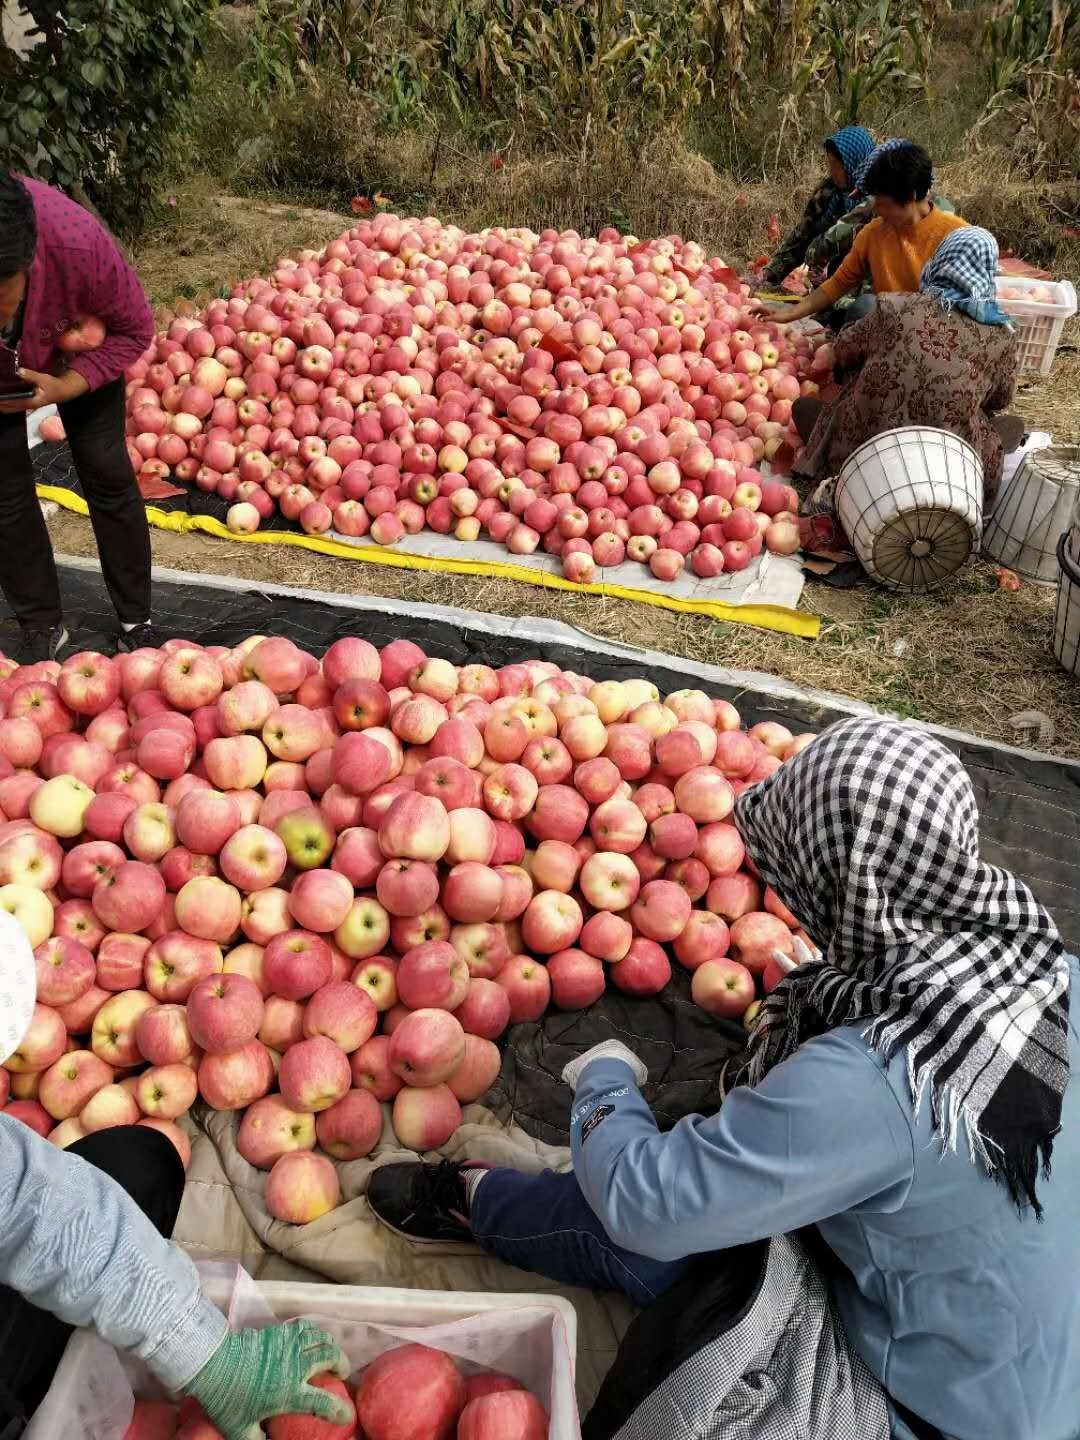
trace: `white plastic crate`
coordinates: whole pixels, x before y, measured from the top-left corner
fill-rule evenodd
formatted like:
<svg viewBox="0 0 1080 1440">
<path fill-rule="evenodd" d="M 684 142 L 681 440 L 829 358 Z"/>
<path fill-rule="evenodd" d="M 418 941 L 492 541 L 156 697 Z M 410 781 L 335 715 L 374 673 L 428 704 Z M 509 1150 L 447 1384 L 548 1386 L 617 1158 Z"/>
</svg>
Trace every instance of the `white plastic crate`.
<svg viewBox="0 0 1080 1440">
<path fill-rule="evenodd" d="M 1077 312 L 1076 288 L 1069 281 L 1035 280 L 1027 277 L 999 275 L 996 282 L 1000 307 L 1015 323 L 1018 349 L 1018 366 L 1021 371 L 1049 374 L 1066 320 Z M 1001 295 L 1004 289 L 1018 292 L 1015 298 Z"/>
<path fill-rule="evenodd" d="M 1057 554 L 1059 540 L 1073 522 L 1080 493 L 1080 450 L 1047 447 L 1029 453 L 1005 486 L 985 528 L 982 547 L 985 554 L 1033 583 L 1057 585 L 1060 572 Z"/>
<path fill-rule="evenodd" d="M 1063 668 L 1080 679 L 1080 565 L 1075 565 L 1069 557 L 1066 546 L 1066 537 L 1062 536 L 1059 546 L 1060 577 L 1055 614 L 1053 648 L 1056 657 Z"/>
<path fill-rule="evenodd" d="M 571 1303 L 554 1295 L 469 1293 L 289 1282 L 255 1282 L 234 1265 L 200 1264 L 204 1293 L 227 1314 L 233 1329 L 295 1318 L 315 1317 L 330 1330 L 358 1369 L 384 1351 L 408 1343 L 424 1343 L 453 1355 L 466 1375 L 485 1368 L 511 1374 L 540 1399 L 551 1416 L 549 1440 L 581 1440 L 574 1386 L 577 1317 Z M 132 1414 L 133 1398 L 158 1398 L 162 1393 L 141 1363 L 114 1351 L 91 1331 L 81 1330 L 71 1338 L 46 1398 L 24 1434 L 24 1440 L 120 1440 Z"/>
</svg>

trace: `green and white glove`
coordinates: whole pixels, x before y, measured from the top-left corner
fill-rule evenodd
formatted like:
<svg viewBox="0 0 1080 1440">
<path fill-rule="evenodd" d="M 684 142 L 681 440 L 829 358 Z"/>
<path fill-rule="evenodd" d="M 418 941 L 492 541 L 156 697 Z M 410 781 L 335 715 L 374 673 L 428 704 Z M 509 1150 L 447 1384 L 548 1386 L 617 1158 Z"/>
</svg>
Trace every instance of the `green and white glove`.
<svg viewBox="0 0 1080 1440">
<path fill-rule="evenodd" d="M 226 1440 L 261 1440 L 261 1421 L 282 1414 L 308 1414 L 338 1425 L 353 1419 L 352 1411 L 338 1397 L 306 1383 L 314 1376 L 329 1370 L 345 1380 L 353 1367 L 331 1336 L 309 1321 L 295 1321 L 259 1330 L 245 1330 L 229 1334 L 186 1388 L 199 1403 Z"/>
</svg>

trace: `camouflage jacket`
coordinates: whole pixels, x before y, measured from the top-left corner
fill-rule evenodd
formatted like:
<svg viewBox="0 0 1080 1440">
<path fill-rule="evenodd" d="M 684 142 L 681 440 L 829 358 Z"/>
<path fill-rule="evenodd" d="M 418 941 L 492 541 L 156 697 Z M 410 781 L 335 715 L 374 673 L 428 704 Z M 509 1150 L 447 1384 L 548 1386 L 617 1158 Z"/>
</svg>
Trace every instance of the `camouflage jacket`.
<svg viewBox="0 0 1080 1440">
<path fill-rule="evenodd" d="M 826 178 L 817 187 L 808 201 L 800 221 L 783 241 L 762 273 L 761 281 L 776 285 L 806 261 L 809 248 L 829 230 L 828 217 L 836 211 L 840 192 L 830 179 Z"/>
<path fill-rule="evenodd" d="M 825 224 L 824 216 L 828 214 L 836 188 L 828 179 L 816 190 L 808 203 L 800 224 L 784 241 L 763 273 L 762 280 L 777 285 L 799 265 L 805 263 L 809 268 L 811 281 L 817 283 L 835 270 L 850 250 L 856 235 L 874 216 L 873 199 L 865 199 L 830 225 Z M 948 213 L 955 213 L 955 205 L 946 197 L 936 194 L 932 197 L 937 208 Z"/>
</svg>

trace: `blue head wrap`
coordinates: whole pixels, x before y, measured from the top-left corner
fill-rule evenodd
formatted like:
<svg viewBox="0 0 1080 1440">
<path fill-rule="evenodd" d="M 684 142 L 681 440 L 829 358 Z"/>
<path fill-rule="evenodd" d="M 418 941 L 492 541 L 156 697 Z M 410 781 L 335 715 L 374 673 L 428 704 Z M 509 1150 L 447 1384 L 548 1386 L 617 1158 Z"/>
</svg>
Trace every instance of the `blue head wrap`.
<svg viewBox="0 0 1080 1440">
<path fill-rule="evenodd" d="M 858 181 L 865 163 L 874 150 L 875 143 L 869 131 L 862 126 L 850 125 L 839 130 L 825 140 L 825 149 L 834 151 L 843 163 L 848 179 L 848 190 L 858 189 Z"/>
<path fill-rule="evenodd" d="M 1009 325 L 1009 320 L 998 304 L 995 280 L 999 254 L 997 242 L 991 233 L 979 227 L 966 226 L 948 233 L 923 269 L 921 277 L 921 291 L 937 296 L 944 308 L 958 310 L 980 323 L 991 325 Z"/>
<path fill-rule="evenodd" d="M 847 191 L 837 195 L 829 207 L 825 220 L 831 223 L 852 209 L 860 198 L 858 181 L 862 173 L 864 164 L 874 148 L 873 138 L 865 127 L 852 125 L 843 128 L 827 138 L 824 143 L 826 149 L 834 152 L 842 162 L 847 176 Z"/>
</svg>

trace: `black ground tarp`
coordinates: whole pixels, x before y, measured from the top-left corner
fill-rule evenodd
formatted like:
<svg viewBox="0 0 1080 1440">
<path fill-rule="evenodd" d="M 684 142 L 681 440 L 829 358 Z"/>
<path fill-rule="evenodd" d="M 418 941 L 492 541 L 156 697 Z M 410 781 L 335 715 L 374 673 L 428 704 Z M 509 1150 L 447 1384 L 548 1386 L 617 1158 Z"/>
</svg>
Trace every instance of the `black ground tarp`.
<svg viewBox="0 0 1080 1440">
<path fill-rule="evenodd" d="M 70 449 L 66 442 L 42 444 L 34 447 L 32 454 L 35 483 L 68 490 L 82 499 L 83 492 Z M 181 494 L 169 497 L 147 499 L 146 504 L 162 511 L 193 515 L 209 516 L 224 525 L 230 503 L 219 496 L 170 479 L 164 483 L 182 490 Z M 288 520 L 277 510 L 259 526 L 261 531 L 281 531 L 302 533 L 299 524 Z"/>
<path fill-rule="evenodd" d="M 629 1040 L 649 1065 L 651 1080 L 647 1094 L 662 1125 L 711 1104 L 721 1063 L 741 1049 L 742 1035 L 737 1025 L 711 1020 L 690 1002 L 687 978 L 681 971 L 662 997 L 636 1001 L 611 990 L 587 1012 L 550 1014 L 537 1024 L 513 1027 L 508 1039 L 502 1076 L 490 1100 L 539 1138 L 559 1144 L 568 1136 L 566 1090 L 557 1078 L 565 1061 L 601 1038 L 617 1035 Z M 517 636 L 485 633 L 418 609 L 411 614 L 355 609 L 324 596 L 312 599 L 206 585 L 191 581 L 158 580 L 155 586 L 155 621 L 164 631 L 208 644 L 234 644 L 251 634 L 280 633 L 317 655 L 343 634 L 360 634 L 379 646 L 404 635 L 429 652 L 460 664 L 476 662 L 495 666 L 540 657 L 601 680 L 641 675 L 642 663 L 590 649 L 584 635 L 580 644 L 526 642 Z M 1022 876 L 1051 910 L 1072 949 L 1080 946 L 1080 767 L 1006 750 L 973 738 L 951 742 L 972 776 L 982 819 L 984 857 Z M 747 724 L 776 719 L 796 731 L 818 730 L 840 716 L 826 705 L 799 699 L 778 699 L 750 688 L 685 675 L 673 656 L 668 666 L 650 668 L 649 676 L 664 694 L 689 684 L 736 703 Z M 60 567 L 67 622 L 77 648 L 111 648 L 116 624 L 98 572 Z"/>
</svg>

